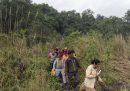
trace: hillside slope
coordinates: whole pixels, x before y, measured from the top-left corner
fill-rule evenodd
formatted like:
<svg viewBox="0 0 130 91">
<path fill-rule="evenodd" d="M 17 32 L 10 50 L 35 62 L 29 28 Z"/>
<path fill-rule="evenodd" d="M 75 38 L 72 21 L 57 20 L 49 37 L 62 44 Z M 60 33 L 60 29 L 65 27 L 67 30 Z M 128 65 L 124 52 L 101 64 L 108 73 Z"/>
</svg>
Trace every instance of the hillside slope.
<svg viewBox="0 0 130 91">
<path fill-rule="evenodd" d="M 130 60 L 126 58 L 118 58 L 118 60 L 116 59 L 112 60 L 111 63 L 111 74 L 110 74 L 113 78 L 117 80 L 118 81 L 115 81 L 111 87 L 111 89 L 112 87 L 114 91 L 114 89 L 118 91 L 120 90 L 118 89 L 123 89 L 123 91 L 130 91 Z M 127 89 L 129 90 L 124 90 Z"/>
</svg>

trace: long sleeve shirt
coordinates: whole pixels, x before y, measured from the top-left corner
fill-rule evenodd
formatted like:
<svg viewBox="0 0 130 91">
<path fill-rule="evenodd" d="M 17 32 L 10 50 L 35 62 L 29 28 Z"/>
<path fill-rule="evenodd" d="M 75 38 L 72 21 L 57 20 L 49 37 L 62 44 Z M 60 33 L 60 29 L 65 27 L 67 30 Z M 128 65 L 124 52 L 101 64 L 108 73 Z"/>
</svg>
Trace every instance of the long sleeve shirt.
<svg viewBox="0 0 130 91">
<path fill-rule="evenodd" d="M 97 80 L 97 74 L 98 74 L 97 69 L 94 69 L 93 65 L 92 65 L 88 66 L 88 68 L 86 70 L 86 74 L 84 83 L 86 87 L 93 88 L 95 87 L 95 84 Z M 98 80 L 102 82 L 102 79 L 98 76 Z"/>
<path fill-rule="evenodd" d="M 77 59 L 74 58 L 70 59 L 68 58 L 65 62 L 65 74 L 68 75 L 69 73 L 78 72 L 78 68 L 80 68 L 80 66 L 77 60 Z"/>
</svg>

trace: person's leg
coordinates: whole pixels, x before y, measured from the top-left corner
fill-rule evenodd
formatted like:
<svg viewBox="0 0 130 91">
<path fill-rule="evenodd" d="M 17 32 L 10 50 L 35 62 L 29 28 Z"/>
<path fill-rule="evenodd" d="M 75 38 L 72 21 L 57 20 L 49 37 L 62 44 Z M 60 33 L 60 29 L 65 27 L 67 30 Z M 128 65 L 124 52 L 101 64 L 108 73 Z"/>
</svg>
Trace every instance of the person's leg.
<svg viewBox="0 0 130 91">
<path fill-rule="evenodd" d="M 70 84 L 68 83 L 66 83 L 66 90 L 69 91 L 70 91 Z"/>
<path fill-rule="evenodd" d="M 62 78 L 64 85 L 66 83 L 66 79 L 64 69 L 62 69 Z"/>
<path fill-rule="evenodd" d="M 59 76 L 58 74 L 59 82 L 63 83 L 61 82 L 63 82 L 62 78 L 63 80 L 62 69 L 59 69 Z"/>
<path fill-rule="evenodd" d="M 58 80 L 58 82 L 62 83 L 61 70 L 62 69 L 56 69 L 56 76 Z"/>
<path fill-rule="evenodd" d="M 59 69 L 56 69 L 56 75 L 58 78 L 60 71 Z"/>
<path fill-rule="evenodd" d="M 72 91 L 71 88 L 71 81 L 70 81 L 72 77 L 72 76 L 69 72 L 68 77 L 67 79 L 65 76 L 66 82 L 66 90 L 68 91 Z"/>
<path fill-rule="evenodd" d="M 79 83 L 79 74 L 78 73 L 74 73 L 74 84 L 73 85 L 74 91 L 78 91 L 77 87 Z"/>
</svg>

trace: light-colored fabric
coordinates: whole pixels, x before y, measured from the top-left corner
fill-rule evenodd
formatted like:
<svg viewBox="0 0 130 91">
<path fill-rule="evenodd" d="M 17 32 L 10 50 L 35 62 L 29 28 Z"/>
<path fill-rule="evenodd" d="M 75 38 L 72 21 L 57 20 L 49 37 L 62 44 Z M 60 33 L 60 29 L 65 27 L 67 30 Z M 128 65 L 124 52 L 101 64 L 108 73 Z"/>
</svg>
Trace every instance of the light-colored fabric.
<svg viewBox="0 0 130 91">
<path fill-rule="evenodd" d="M 90 88 L 85 86 L 84 82 L 83 82 L 80 87 L 80 90 L 78 91 L 96 91 L 95 88 Z"/>
<path fill-rule="evenodd" d="M 98 81 L 102 83 L 103 83 L 103 81 L 99 75 L 98 77 Z"/>
<path fill-rule="evenodd" d="M 96 91 L 95 88 L 90 88 L 86 87 L 85 91 Z"/>
<path fill-rule="evenodd" d="M 95 86 L 95 84 L 97 80 L 97 74 L 99 74 L 96 69 L 94 69 L 93 65 L 89 65 L 87 69 L 86 70 L 86 74 L 84 83 L 86 87 L 90 88 L 94 88 Z M 101 78 L 99 77 L 100 82 L 101 80 Z"/>
<path fill-rule="evenodd" d="M 56 76 L 59 76 L 60 72 L 61 73 L 63 81 L 63 83 L 66 83 L 66 81 L 64 69 L 64 61 L 63 60 L 59 60 L 59 58 L 56 58 L 56 59 L 53 64 L 53 69 L 56 70 Z M 57 68 L 58 61 L 62 62 L 61 66 L 63 67 L 59 67 Z"/>
<path fill-rule="evenodd" d="M 56 69 L 56 76 L 58 77 L 61 72 L 63 83 L 66 83 L 65 72 L 64 74 L 64 69 Z"/>
<path fill-rule="evenodd" d="M 64 68 L 64 64 L 63 60 L 61 60 L 58 58 L 56 58 L 53 64 L 53 69 L 63 69 Z"/>
<path fill-rule="evenodd" d="M 63 78 L 62 76 L 63 82 L 64 83 L 66 83 L 66 78 L 65 73 L 63 68 L 62 74 Z"/>
<path fill-rule="evenodd" d="M 65 74 L 66 76 L 65 71 L 65 61 L 63 61 L 63 82 L 66 83 L 66 77 Z"/>
</svg>

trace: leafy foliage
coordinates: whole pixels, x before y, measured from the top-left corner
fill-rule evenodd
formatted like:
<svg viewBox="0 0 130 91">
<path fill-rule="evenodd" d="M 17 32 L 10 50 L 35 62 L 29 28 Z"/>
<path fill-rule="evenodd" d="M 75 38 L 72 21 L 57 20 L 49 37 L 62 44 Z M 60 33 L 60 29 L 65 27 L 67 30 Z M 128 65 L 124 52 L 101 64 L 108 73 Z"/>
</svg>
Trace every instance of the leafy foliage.
<svg viewBox="0 0 130 91">
<path fill-rule="evenodd" d="M 129 35 L 130 31 L 130 10 L 128 10 L 123 18 L 115 17 L 117 16 L 106 17 L 98 14 L 95 18 L 94 16 L 94 12 L 89 9 L 85 10 L 80 14 L 74 10 L 70 11 L 65 11 L 59 12 L 55 9 L 47 4 L 34 4 L 29 0 L 0 0 L 0 48 L 0 90 L 5 91 L 48 91 L 63 90 L 63 88 L 56 78 L 50 75 L 49 67 L 49 63 L 47 57 L 48 49 L 58 47 L 62 48 L 67 47 L 70 49 L 74 49 L 77 53 L 77 57 L 82 67 L 80 74 L 81 81 L 84 81 L 85 69 L 89 64 L 91 59 L 98 58 L 103 61 L 103 72 L 102 76 L 108 86 L 110 86 L 116 81 L 120 79 L 116 78 L 114 72 L 114 68 L 111 64 L 111 61 L 115 60 L 119 60 L 122 58 L 127 61 L 129 57 L 130 47 L 129 49 L 130 41 Z"/>
</svg>

